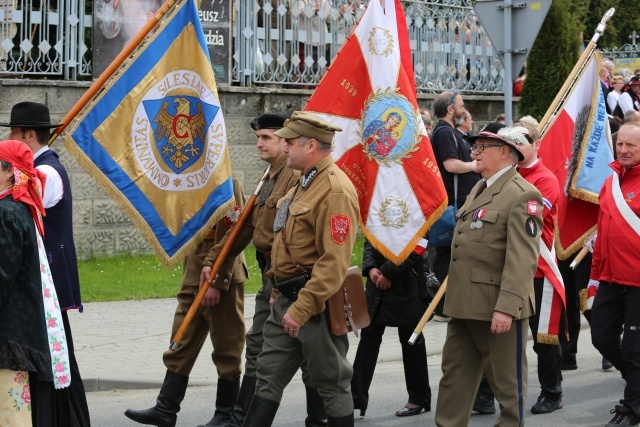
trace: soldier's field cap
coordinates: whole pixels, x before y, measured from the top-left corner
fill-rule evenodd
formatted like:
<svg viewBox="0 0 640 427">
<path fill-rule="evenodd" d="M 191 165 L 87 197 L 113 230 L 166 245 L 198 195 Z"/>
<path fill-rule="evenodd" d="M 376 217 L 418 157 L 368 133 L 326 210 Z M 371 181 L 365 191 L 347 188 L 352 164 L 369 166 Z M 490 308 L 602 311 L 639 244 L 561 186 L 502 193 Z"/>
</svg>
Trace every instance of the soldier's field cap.
<svg viewBox="0 0 640 427">
<path fill-rule="evenodd" d="M 253 119 L 251 123 L 251 127 L 255 130 L 266 129 L 278 129 L 282 128 L 286 120 L 290 118 L 288 114 L 280 112 L 275 113 L 267 113 L 257 117 Z"/>
<path fill-rule="evenodd" d="M 328 144 L 332 143 L 335 133 L 343 130 L 342 129 L 314 114 L 301 111 L 295 111 L 289 120 L 287 120 L 282 128 L 274 133 L 277 136 L 286 139 L 292 139 L 302 136 L 315 139 L 320 142 Z"/>
</svg>

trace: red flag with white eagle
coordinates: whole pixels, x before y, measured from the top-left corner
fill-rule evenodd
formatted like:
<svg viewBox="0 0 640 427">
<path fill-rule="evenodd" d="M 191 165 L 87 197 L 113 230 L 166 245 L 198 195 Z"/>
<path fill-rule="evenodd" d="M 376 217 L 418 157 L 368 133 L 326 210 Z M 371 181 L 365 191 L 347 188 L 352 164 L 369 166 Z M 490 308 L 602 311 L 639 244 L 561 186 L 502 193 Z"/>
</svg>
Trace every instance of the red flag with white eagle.
<svg viewBox="0 0 640 427">
<path fill-rule="evenodd" d="M 336 134 L 333 153 L 336 162 L 352 181 L 358 193 L 362 228 L 368 240 L 387 258 L 398 264 L 408 257 L 433 223 L 443 212 L 447 204 L 446 193 L 425 128 L 418 110 L 405 16 L 399 0 L 384 0 L 384 11 L 379 1 L 371 1 L 358 24 L 344 44 L 304 109 L 319 115 L 344 129 Z"/>
<path fill-rule="evenodd" d="M 595 50 L 575 79 L 575 83 L 563 101 L 542 139 L 539 155 L 543 160 L 545 165 L 553 172 L 564 191 L 559 199 L 556 229 L 556 251 L 559 259 L 566 259 L 581 248 L 596 229 L 599 209 L 598 195 L 604 181 L 613 172 L 608 165 L 613 159 L 610 131 L 606 113 L 604 95 L 601 88 L 598 72 L 601 61 L 599 53 Z"/>
</svg>

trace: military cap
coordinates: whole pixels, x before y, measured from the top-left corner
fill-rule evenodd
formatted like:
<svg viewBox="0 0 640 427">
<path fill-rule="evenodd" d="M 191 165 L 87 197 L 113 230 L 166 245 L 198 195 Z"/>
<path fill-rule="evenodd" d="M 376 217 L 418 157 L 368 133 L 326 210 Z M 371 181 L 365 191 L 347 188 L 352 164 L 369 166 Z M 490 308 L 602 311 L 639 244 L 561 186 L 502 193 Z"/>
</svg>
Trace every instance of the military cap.
<svg viewBox="0 0 640 427">
<path fill-rule="evenodd" d="M 501 123 L 493 122 L 487 125 L 477 136 L 469 137 L 468 140 L 470 143 L 475 145 L 477 139 L 483 138 L 496 140 L 505 144 L 515 149 L 518 155 L 520 161 L 524 160 L 524 156 L 518 147 L 518 144 L 525 145 L 530 144 L 528 134 L 526 129 L 522 127 L 509 127 Z"/>
<path fill-rule="evenodd" d="M 343 130 L 336 126 L 316 115 L 308 112 L 300 111 L 295 111 L 289 120 L 287 120 L 282 128 L 274 133 L 277 136 L 286 139 L 291 139 L 303 136 L 308 138 L 312 138 L 322 143 L 331 144 L 335 133 Z"/>
<path fill-rule="evenodd" d="M 286 120 L 290 118 L 290 117 L 287 113 L 279 112 L 276 113 L 269 113 L 263 114 L 253 119 L 251 123 L 251 127 L 255 130 L 266 129 L 278 129 L 282 128 Z"/>
</svg>

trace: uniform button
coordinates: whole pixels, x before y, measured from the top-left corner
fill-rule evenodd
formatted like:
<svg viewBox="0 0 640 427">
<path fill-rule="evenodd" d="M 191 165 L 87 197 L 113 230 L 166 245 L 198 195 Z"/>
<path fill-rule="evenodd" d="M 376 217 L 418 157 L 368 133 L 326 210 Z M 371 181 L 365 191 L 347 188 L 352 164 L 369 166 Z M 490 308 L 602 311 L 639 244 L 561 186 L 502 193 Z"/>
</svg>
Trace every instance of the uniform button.
<svg viewBox="0 0 640 427">
<path fill-rule="evenodd" d="M 462 230 L 458 230 L 458 234 L 462 234 Z"/>
<path fill-rule="evenodd" d="M 492 284 L 494 281 L 493 276 L 492 278 L 491 276 L 489 280 Z"/>
<path fill-rule="evenodd" d="M 454 247 L 457 248 L 459 247 L 459 244 L 455 243 L 457 244 L 454 244 Z"/>
<path fill-rule="evenodd" d="M 224 279 L 224 283 L 226 284 L 230 282 L 229 281 L 228 279 Z"/>
<path fill-rule="evenodd" d="M 454 256 L 453 259 L 454 262 L 457 261 L 457 257 Z"/>
</svg>

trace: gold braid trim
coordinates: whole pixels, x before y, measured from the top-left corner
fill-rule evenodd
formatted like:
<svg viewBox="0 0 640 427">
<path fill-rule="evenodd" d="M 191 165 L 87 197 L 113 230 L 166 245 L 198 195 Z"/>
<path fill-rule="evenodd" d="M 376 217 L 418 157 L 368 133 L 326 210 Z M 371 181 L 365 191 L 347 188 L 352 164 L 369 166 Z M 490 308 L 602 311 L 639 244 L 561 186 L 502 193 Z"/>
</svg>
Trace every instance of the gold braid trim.
<svg viewBox="0 0 640 427">
<path fill-rule="evenodd" d="M 537 342 L 543 344 L 557 345 L 559 344 L 559 340 L 557 335 L 538 333 L 537 336 Z"/>
<path fill-rule="evenodd" d="M 588 310 L 588 298 L 587 289 L 581 289 L 579 292 L 579 300 L 581 314 Z"/>
</svg>

